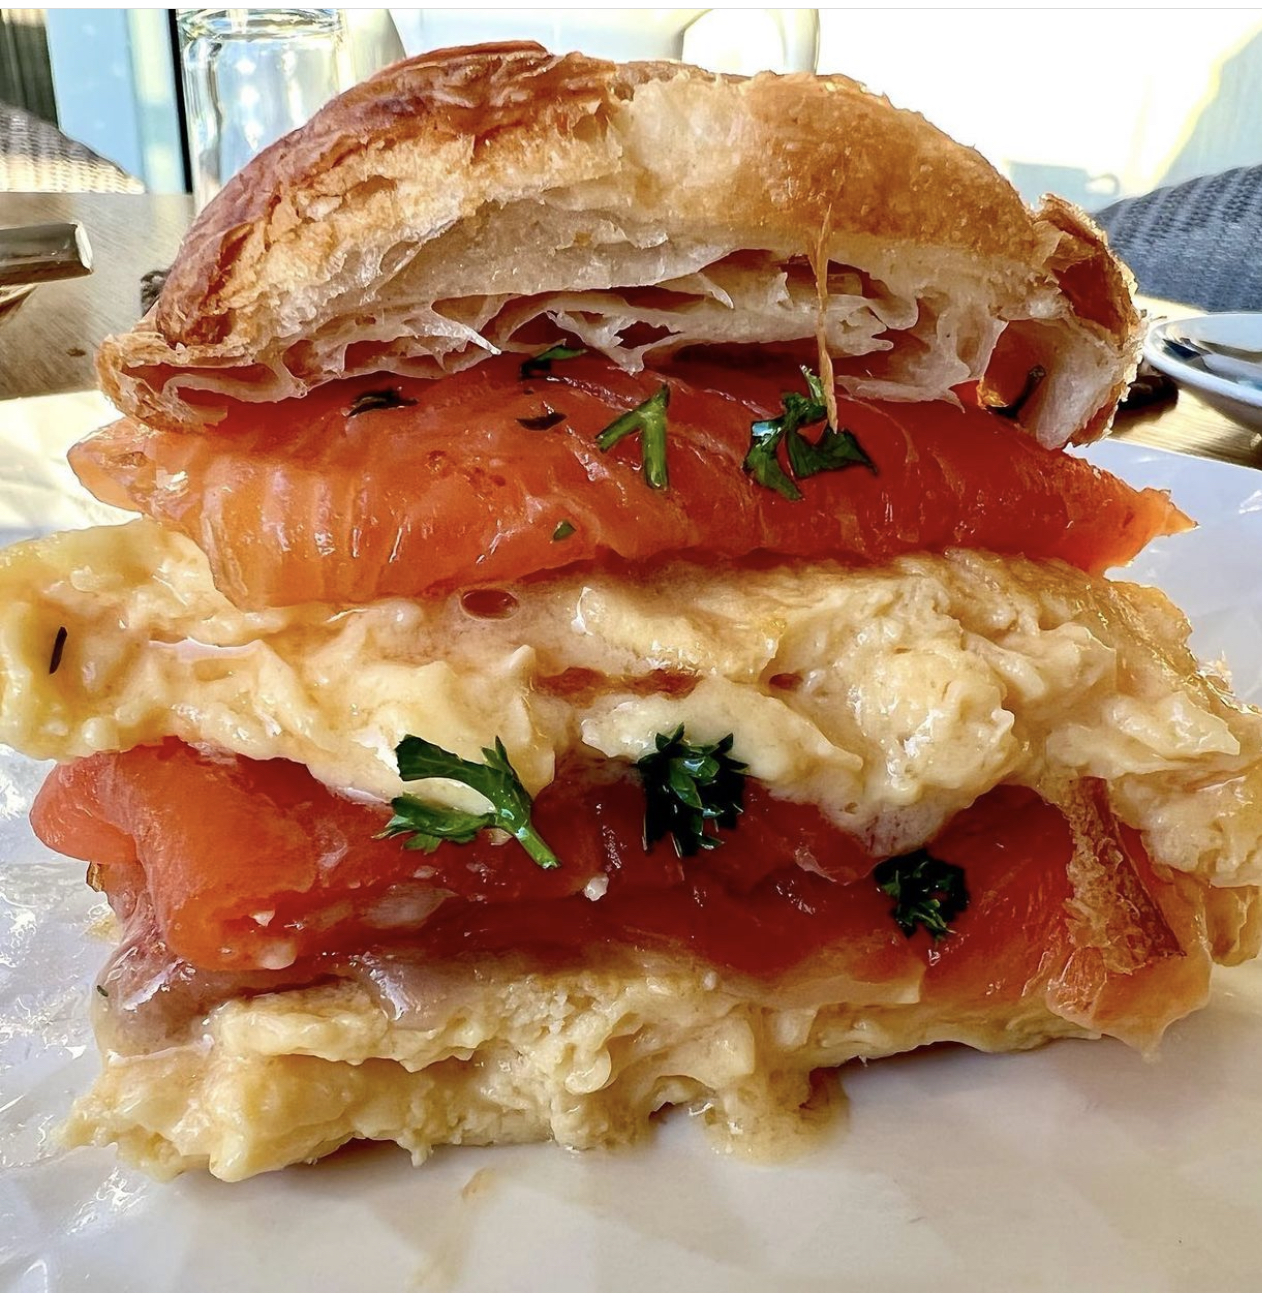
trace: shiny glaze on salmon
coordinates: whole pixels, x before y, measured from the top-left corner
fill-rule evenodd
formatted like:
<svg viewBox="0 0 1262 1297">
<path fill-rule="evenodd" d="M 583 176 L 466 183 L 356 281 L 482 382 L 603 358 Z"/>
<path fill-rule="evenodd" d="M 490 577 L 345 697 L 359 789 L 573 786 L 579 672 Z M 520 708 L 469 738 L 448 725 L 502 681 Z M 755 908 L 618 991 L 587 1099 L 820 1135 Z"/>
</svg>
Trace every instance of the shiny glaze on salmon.
<svg viewBox="0 0 1262 1297">
<path fill-rule="evenodd" d="M 520 360 L 504 357 L 435 382 L 387 376 L 323 386 L 301 400 L 235 410 L 209 433 L 160 433 L 124 419 L 78 445 L 70 458 L 83 483 L 104 501 L 144 512 L 191 537 L 207 553 L 217 586 L 241 607 L 284 606 L 319 600 L 345 606 L 387 596 L 416 596 L 511 583 L 560 568 L 689 556 L 707 562 L 767 557 L 879 562 L 904 553 L 958 546 L 1067 561 L 1092 573 L 1128 561 L 1152 538 L 1190 525 L 1162 492 L 1131 488 L 1070 454 L 1045 450 L 1010 421 L 977 407 L 838 400 L 839 424 L 853 433 L 875 466 L 822 472 L 799 483 L 804 498 L 794 502 L 755 482 L 743 467 L 754 421 L 780 415 L 782 392 L 805 392 L 801 374 L 787 362 L 736 366 L 680 361 L 663 370 L 629 374 L 592 357 L 555 362 L 550 373 L 521 378 Z M 658 391 L 669 386 L 667 450 L 670 489 L 652 490 L 643 478 L 640 441 L 631 435 L 605 454 L 595 445 L 602 428 Z M 364 402 L 371 391 L 392 395 Z"/>
<path fill-rule="evenodd" d="M 94 880 L 124 917 L 140 906 L 154 912 L 157 933 L 173 955 L 205 971 L 285 969 L 294 977 L 324 958 L 404 943 L 413 954 L 430 959 L 529 952 L 543 958 L 572 958 L 597 942 L 681 950 L 734 972 L 773 978 L 827 953 L 829 965 L 872 983 L 920 976 L 967 1000 L 1016 995 L 1037 972 L 1068 968 L 1075 948 L 1067 920 L 1073 840 L 1063 814 L 1026 789 L 997 788 L 962 813 L 928 847 L 934 856 L 965 868 L 971 903 L 952 923 L 953 934 L 935 944 L 922 932 L 906 938 L 890 916 L 891 901 L 869 876 L 874 862 L 812 807 L 771 798 L 754 780 L 747 783 L 746 811 L 718 849 L 681 860 L 665 841 L 646 853 L 642 837 L 643 795 L 636 775 L 626 765 L 571 763 L 535 801 L 534 823 L 562 858 L 560 869 L 541 871 L 514 842 L 498 843 L 486 832 L 470 845 L 441 844 L 432 854 L 403 849 L 399 839 L 378 839 L 389 809 L 336 796 L 296 764 L 201 753 L 175 741 L 58 766 L 39 795 L 32 817 L 37 833 L 53 848 L 94 862 Z M 1131 842 L 1148 893 L 1161 888 L 1137 842 Z"/>
</svg>

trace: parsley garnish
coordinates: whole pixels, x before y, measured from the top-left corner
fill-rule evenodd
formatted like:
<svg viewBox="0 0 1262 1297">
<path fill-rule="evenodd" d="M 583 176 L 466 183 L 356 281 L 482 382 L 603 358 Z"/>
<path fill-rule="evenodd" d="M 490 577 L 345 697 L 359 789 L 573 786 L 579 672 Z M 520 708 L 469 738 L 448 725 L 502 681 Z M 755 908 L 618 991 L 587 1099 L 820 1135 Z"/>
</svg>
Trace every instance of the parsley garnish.
<svg viewBox="0 0 1262 1297">
<path fill-rule="evenodd" d="M 442 840 L 468 844 L 482 828 L 499 828 L 513 835 L 536 863 L 547 870 L 560 865 L 557 856 L 535 830 L 530 817 L 532 802 L 510 762 L 501 740 L 497 736 L 494 749 L 483 749 L 485 764 L 468 761 L 419 737 L 408 735 L 396 746 L 395 753 L 400 776 L 406 781 L 442 777 L 465 784 L 491 801 L 492 809 L 482 814 L 435 805 L 407 793 L 392 800 L 394 814 L 379 837 L 412 834 L 404 844 L 407 849 L 433 851 Z"/>
<path fill-rule="evenodd" d="M 949 923 L 967 908 L 970 899 L 965 884 L 964 869 L 937 859 L 922 848 L 887 860 L 876 866 L 873 877 L 879 889 L 895 901 L 891 914 L 904 934 L 911 937 L 921 925 L 934 941 L 952 933 Z"/>
<path fill-rule="evenodd" d="M 779 420 L 755 422 L 751 427 L 752 443 L 743 464 L 744 470 L 753 476 L 760 485 L 775 490 L 790 501 L 802 500 L 802 493 L 784 471 L 779 462 L 778 449 L 785 432 Z M 786 418 L 789 412 L 788 401 L 802 398 L 785 396 Z"/>
<path fill-rule="evenodd" d="M 575 533 L 576 529 L 573 523 L 568 520 L 562 520 L 557 526 L 552 536 L 554 542 L 565 540 Z"/>
<path fill-rule="evenodd" d="M 1010 420 L 1017 420 L 1024 407 L 1031 398 L 1046 376 L 1046 371 L 1041 365 L 1035 365 L 1028 371 L 1023 388 L 1014 401 L 1007 405 L 987 407 L 991 413 Z"/>
<path fill-rule="evenodd" d="M 673 839 L 676 852 L 680 857 L 693 855 L 700 849 L 712 849 L 721 845 L 721 840 L 708 832 L 707 820 L 720 828 L 733 828 L 744 809 L 745 764 L 728 756 L 734 740 L 731 734 L 714 744 L 699 745 L 686 742 L 682 724 L 670 735 L 656 734 L 655 749 L 636 762 L 644 785 L 646 799 L 644 838 L 646 851 L 669 833 Z"/>
<path fill-rule="evenodd" d="M 566 416 L 563 412 L 555 411 L 545 405 L 545 413 L 538 416 L 517 418 L 516 422 L 525 429 L 533 431 L 542 431 L 550 429 L 565 420 Z"/>
<path fill-rule="evenodd" d="M 596 444 L 602 453 L 607 452 L 627 436 L 640 433 L 643 462 L 643 471 L 646 482 L 653 489 L 668 490 L 669 480 L 666 457 L 666 442 L 667 426 L 666 411 L 670 398 L 670 389 L 664 383 L 654 395 L 613 421 L 598 435 Z"/>
<path fill-rule="evenodd" d="M 522 363 L 520 367 L 520 378 L 525 381 L 536 374 L 550 373 L 552 361 L 576 358 L 586 354 L 586 348 L 568 346 L 564 344 L 555 344 Z"/>
<path fill-rule="evenodd" d="M 417 405 L 416 399 L 404 397 L 397 389 L 381 389 L 364 392 L 354 399 L 348 411 L 348 418 L 372 411 L 394 409 Z"/>
<path fill-rule="evenodd" d="M 61 665 L 64 648 L 68 634 L 66 626 L 60 626 L 56 634 L 49 661 L 48 674 L 52 675 L 56 673 Z"/>
<path fill-rule="evenodd" d="M 781 466 L 778 453 L 781 442 L 785 443 L 793 478 L 801 480 L 822 472 L 862 465 L 875 474 L 876 467 L 853 434 L 845 429 L 838 431 L 827 424 L 816 443 L 809 442 L 801 433 L 800 429 L 828 419 L 821 379 L 804 365 L 801 369 L 810 394 L 788 393 L 782 395 L 783 414 L 778 418 L 758 421 L 751 425 L 751 446 L 742 467 L 760 483 L 792 501 L 802 500 L 802 492 Z"/>
</svg>

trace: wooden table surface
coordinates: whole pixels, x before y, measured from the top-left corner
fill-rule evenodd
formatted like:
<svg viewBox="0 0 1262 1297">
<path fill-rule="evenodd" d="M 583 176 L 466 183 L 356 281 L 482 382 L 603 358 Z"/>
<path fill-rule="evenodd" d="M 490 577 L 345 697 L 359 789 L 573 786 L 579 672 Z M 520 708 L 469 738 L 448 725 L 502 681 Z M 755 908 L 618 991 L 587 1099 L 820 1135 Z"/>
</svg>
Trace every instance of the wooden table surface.
<svg viewBox="0 0 1262 1297">
<path fill-rule="evenodd" d="M 179 195 L 0 193 L 0 227 L 76 220 L 85 227 L 93 250 L 94 270 L 89 277 L 42 285 L 0 324 L 0 399 L 82 390 L 96 386 L 92 355 L 107 335 L 128 329 L 140 316 L 140 278 L 146 271 L 169 266 L 193 214 L 192 197 Z"/>
<path fill-rule="evenodd" d="M 147 271 L 169 265 L 194 212 L 189 196 L 90 194 L 0 194 L 0 225 L 33 224 L 54 221 L 79 221 L 86 227 L 94 250 L 95 270 L 88 278 L 41 286 L 0 328 L 0 399 L 81 390 L 96 386 L 91 356 L 107 334 L 127 329 L 140 315 L 140 277 Z M 1243 427 L 1185 391 L 1175 404 L 1153 411 L 1120 416 L 1113 435 L 1121 439 L 1262 468 L 1262 434 Z M 1149 303 L 1150 313 L 1159 311 L 1169 304 Z"/>
</svg>

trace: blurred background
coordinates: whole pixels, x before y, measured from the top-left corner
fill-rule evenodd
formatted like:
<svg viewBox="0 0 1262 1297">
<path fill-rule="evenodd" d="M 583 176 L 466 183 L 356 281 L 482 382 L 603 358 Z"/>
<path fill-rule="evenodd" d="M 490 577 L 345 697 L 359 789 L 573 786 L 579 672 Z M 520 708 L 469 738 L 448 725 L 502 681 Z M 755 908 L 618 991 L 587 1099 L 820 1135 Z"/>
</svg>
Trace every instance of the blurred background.
<svg viewBox="0 0 1262 1297">
<path fill-rule="evenodd" d="M 846 73 L 925 116 L 990 158 L 1029 200 L 1050 189 L 1093 211 L 1122 198 L 1262 160 L 1262 11 L 1192 8 L 1163 10 L 947 10 L 453 9 L 332 11 L 343 25 L 349 74 L 356 79 L 404 53 L 475 41 L 530 37 L 558 50 L 575 49 L 613 57 L 678 56 L 720 71 L 803 68 Z M 0 9 L 0 102 L 29 117 L 28 134 L 47 124 L 116 167 L 137 186 L 156 193 L 191 191 L 195 179 L 180 66 L 178 16 L 188 10 L 68 9 Z M 3 188 L 31 190 L 58 180 L 33 166 L 19 174 L 12 142 Z"/>
<path fill-rule="evenodd" d="M 1053 191 L 1095 215 L 1147 294 L 1215 310 L 1262 308 L 1262 9 L 1172 9 L 599 9 L 595 8 L 417 9 L 0 9 L 0 194 L 112 192 L 191 196 L 197 210 L 259 149 L 307 119 L 326 99 L 403 55 L 474 42 L 531 38 L 558 52 L 575 49 L 612 58 L 678 57 L 717 71 L 841 71 L 925 116 L 987 157 L 1030 203 Z"/>
</svg>

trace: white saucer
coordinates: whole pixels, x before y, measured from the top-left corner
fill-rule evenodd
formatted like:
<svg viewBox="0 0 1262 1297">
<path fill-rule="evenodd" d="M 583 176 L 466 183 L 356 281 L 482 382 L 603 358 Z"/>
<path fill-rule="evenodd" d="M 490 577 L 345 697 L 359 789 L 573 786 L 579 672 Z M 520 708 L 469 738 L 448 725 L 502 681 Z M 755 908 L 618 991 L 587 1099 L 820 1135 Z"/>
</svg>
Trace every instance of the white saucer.
<svg viewBox="0 0 1262 1297">
<path fill-rule="evenodd" d="M 1262 363 L 1249 359 L 1247 352 L 1262 355 L 1262 312 L 1254 313 L 1224 313 L 1156 322 L 1149 330 L 1144 346 L 1144 356 L 1152 365 L 1214 407 L 1248 427 L 1262 428 Z"/>
</svg>

